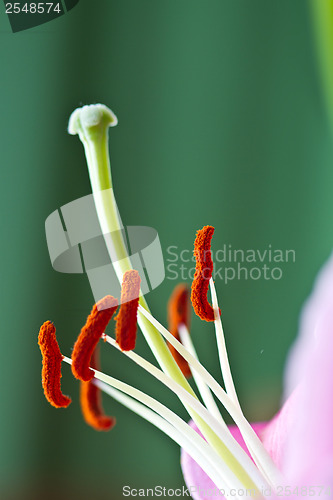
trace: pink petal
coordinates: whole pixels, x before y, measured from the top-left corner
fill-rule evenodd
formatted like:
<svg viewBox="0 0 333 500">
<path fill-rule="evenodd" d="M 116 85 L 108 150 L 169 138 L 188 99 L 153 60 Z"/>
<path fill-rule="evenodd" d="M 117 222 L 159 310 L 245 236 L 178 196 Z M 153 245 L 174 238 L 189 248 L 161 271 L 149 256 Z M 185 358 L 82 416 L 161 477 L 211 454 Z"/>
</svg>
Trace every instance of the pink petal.
<svg viewBox="0 0 333 500">
<path fill-rule="evenodd" d="M 298 383 L 300 384 L 298 402 L 294 409 L 295 426 L 288 439 L 283 471 L 292 482 L 302 485 L 310 485 L 323 484 L 333 486 L 333 335 L 333 258 L 331 258 L 320 273 L 315 285 L 314 291 L 307 303 L 302 314 L 300 334 L 292 350 L 287 364 L 286 385 L 289 390 Z"/>
<path fill-rule="evenodd" d="M 286 444 L 295 423 L 295 406 L 297 405 L 298 397 L 298 392 L 296 390 L 288 399 L 282 407 L 280 411 L 274 416 L 272 420 L 267 423 L 260 433 L 259 436 L 264 445 L 265 448 L 268 452 L 279 469 L 281 469 L 285 460 Z"/>
</svg>

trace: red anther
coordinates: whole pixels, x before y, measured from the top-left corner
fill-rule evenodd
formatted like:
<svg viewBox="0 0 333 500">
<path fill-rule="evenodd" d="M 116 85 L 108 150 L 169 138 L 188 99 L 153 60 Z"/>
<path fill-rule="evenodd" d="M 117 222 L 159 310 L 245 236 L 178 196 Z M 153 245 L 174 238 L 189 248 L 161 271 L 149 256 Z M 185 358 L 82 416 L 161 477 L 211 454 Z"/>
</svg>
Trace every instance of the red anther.
<svg viewBox="0 0 333 500">
<path fill-rule="evenodd" d="M 184 324 L 188 329 L 190 320 L 190 313 L 189 290 L 186 284 L 178 284 L 174 289 L 170 297 L 168 304 L 168 324 L 170 333 L 180 342 L 179 330 L 178 332 L 179 325 Z M 189 378 L 192 374 L 189 366 L 186 361 L 173 346 L 172 344 L 168 343 L 168 346 L 175 360 L 186 378 Z"/>
<path fill-rule="evenodd" d="M 71 399 L 63 394 L 61 391 L 61 365 L 63 357 L 60 350 L 56 337 L 56 330 L 54 324 L 47 320 L 40 328 L 38 339 L 38 343 L 43 357 L 42 380 L 42 384 L 46 398 L 55 408 L 66 408 L 71 403 Z"/>
<path fill-rule="evenodd" d="M 98 431 L 107 431 L 114 427 L 116 420 L 115 418 L 105 415 L 102 407 L 101 392 L 99 388 L 92 381 L 84 382 L 81 381 L 80 390 L 80 400 L 83 417 L 86 423 Z M 92 368 L 99 370 L 99 365 L 98 346 L 97 346 L 92 355 L 90 363 Z"/>
<path fill-rule="evenodd" d="M 208 321 L 214 321 L 214 310 L 207 300 L 207 296 L 209 285 L 209 281 L 212 276 L 213 270 L 213 262 L 211 256 L 211 242 L 214 231 L 214 227 L 210 226 L 205 226 L 200 230 L 197 233 L 194 245 L 194 254 L 196 261 L 196 270 L 192 284 L 191 299 L 195 313 L 202 319 Z"/>
<path fill-rule="evenodd" d="M 139 303 L 140 287 L 141 280 L 138 271 L 135 270 L 125 271 L 123 278 L 121 294 L 121 303 L 120 310 L 116 318 L 116 340 L 122 351 L 129 351 L 135 349 L 137 326 L 137 312 Z"/>
<path fill-rule="evenodd" d="M 89 368 L 91 358 L 96 346 L 118 306 L 117 300 L 113 297 L 108 295 L 95 304 L 89 316 L 85 325 L 82 329 L 74 346 L 72 354 L 72 371 L 74 376 L 78 379 L 86 382 L 92 379 L 95 373 Z"/>
</svg>

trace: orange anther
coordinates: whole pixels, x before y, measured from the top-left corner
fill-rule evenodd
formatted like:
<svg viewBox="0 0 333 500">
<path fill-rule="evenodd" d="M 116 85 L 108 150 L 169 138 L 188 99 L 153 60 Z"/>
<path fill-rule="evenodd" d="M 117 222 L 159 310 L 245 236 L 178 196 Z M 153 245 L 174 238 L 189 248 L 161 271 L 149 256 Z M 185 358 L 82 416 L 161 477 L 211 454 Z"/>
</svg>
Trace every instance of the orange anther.
<svg viewBox="0 0 333 500">
<path fill-rule="evenodd" d="M 39 333 L 38 342 L 43 358 L 42 379 L 42 383 L 46 399 L 50 402 L 50 404 L 57 408 L 61 407 L 66 408 L 71 403 L 71 399 L 63 394 L 61 391 L 61 365 L 63 357 L 56 339 L 56 330 L 54 325 L 50 321 L 46 321 L 41 327 Z"/>
<path fill-rule="evenodd" d="M 93 378 L 94 373 L 89 367 L 92 355 L 96 346 L 118 306 L 117 300 L 113 297 L 108 295 L 95 304 L 89 316 L 85 325 L 82 329 L 74 346 L 72 354 L 72 372 L 77 379 L 87 382 Z"/>
<path fill-rule="evenodd" d="M 140 287 L 141 280 L 138 271 L 135 270 L 125 271 L 123 278 L 121 294 L 121 303 L 120 310 L 116 318 L 116 340 L 122 350 L 125 351 L 133 350 L 135 348 L 137 327 L 137 312 L 139 303 Z"/>
<path fill-rule="evenodd" d="M 180 342 L 179 332 L 178 329 L 179 325 L 183 324 L 187 327 L 189 327 L 190 316 L 189 297 L 189 290 L 186 284 L 178 284 L 174 289 L 170 297 L 168 304 L 168 324 L 170 333 Z M 179 354 L 172 344 L 168 343 L 168 346 L 175 360 L 186 378 L 191 377 L 191 371 L 189 366 L 185 359 Z"/>
<path fill-rule="evenodd" d="M 192 284 L 191 299 L 195 313 L 202 319 L 208 321 L 214 321 L 214 310 L 207 300 L 207 296 L 210 278 L 212 277 L 213 269 L 213 262 L 211 256 L 211 241 L 214 231 L 214 227 L 210 226 L 205 226 L 200 230 L 197 233 L 194 245 L 194 254 L 196 261 L 196 270 Z"/>
<path fill-rule="evenodd" d="M 81 381 L 80 392 L 80 400 L 82 412 L 85 422 L 96 430 L 101 431 L 107 431 L 114 427 L 116 422 L 115 418 L 111 417 L 105 415 L 102 406 L 101 395 L 101 391 L 92 381 L 84 382 Z M 92 368 L 99 370 L 98 347 L 97 345 L 92 355 L 90 363 Z"/>
</svg>

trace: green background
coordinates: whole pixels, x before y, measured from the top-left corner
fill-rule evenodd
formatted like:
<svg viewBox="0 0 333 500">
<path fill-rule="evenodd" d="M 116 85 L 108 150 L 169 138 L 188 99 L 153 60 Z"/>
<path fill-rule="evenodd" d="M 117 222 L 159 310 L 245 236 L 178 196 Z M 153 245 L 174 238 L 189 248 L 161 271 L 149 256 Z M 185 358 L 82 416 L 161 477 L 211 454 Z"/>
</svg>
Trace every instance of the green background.
<svg viewBox="0 0 333 500">
<path fill-rule="evenodd" d="M 299 313 L 319 270 L 332 248 L 332 141 L 321 85 L 311 12 L 306 0 L 137 0 L 81 1 L 69 14 L 39 27 L 13 34 L 2 3 L 0 7 L 1 213 L 1 360 L 0 495 L 2 499 L 122 499 L 122 487 L 183 486 L 177 445 L 104 395 L 104 408 L 118 419 L 117 427 L 108 434 L 94 432 L 81 420 L 77 385 L 67 366 L 63 367 L 62 389 L 74 399 L 68 410 L 55 410 L 45 400 L 40 386 L 41 358 L 37 343 L 38 328 L 47 318 L 55 322 L 62 353 L 70 355 L 72 345 L 94 301 L 86 276 L 55 273 L 51 266 L 45 240 L 44 221 L 57 208 L 91 192 L 82 147 L 78 138 L 66 134 L 67 119 L 76 106 L 100 101 L 113 108 L 120 124 L 109 132 L 115 194 L 124 224 L 153 226 L 158 232 L 166 258 L 169 245 L 191 250 L 196 230 L 207 224 L 216 226 L 213 247 L 216 251 L 225 244 L 240 249 L 295 249 L 297 262 L 282 265 L 282 280 L 216 280 L 234 378 L 247 416 L 253 420 L 269 418 L 280 405 L 285 355 L 297 333 Z M 187 418 L 177 399 L 111 349 L 103 346 L 103 370 L 152 393 Z M 193 317 L 192 335 L 204 365 L 220 377 L 212 327 Z M 155 316 L 165 323 L 167 299 L 177 281 L 169 279 L 147 297 Z M 137 350 L 152 359 L 141 338 Z"/>
</svg>

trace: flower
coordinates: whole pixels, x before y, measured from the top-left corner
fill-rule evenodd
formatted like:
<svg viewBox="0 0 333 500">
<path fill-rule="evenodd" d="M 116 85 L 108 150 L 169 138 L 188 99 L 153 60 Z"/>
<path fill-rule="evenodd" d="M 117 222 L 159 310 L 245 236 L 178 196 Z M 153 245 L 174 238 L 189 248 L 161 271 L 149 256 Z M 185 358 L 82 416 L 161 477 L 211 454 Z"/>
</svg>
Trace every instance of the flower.
<svg viewBox="0 0 333 500">
<path fill-rule="evenodd" d="M 95 304 L 74 346 L 71 359 L 62 355 L 55 337 L 55 326 L 47 321 L 40 329 L 39 342 L 43 357 L 43 385 L 47 399 L 56 407 L 67 407 L 71 400 L 62 394 L 60 384 L 62 360 L 72 366 L 72 372 L 81 382 L 81 408 L 86 422 L 97 430 L 109 430 L 115 425 L 115 418 L 104 415 L 100 398 L 102 390 L 157 427 L 182 447 L 182 465 L 185 479 L 194 498 L 200 500 L 207 497 L 206 487 L 214 488 L 216 494 L 241 498 L 246 494 L 260 498 L 276 495 L 291 482 L 296 485 L 309 485 L 307 473 L 311 480 L 329 484 L 333 446 L 326 437 L 330 430 L 329 422 L 332 416 L 332 405 L 326 401 L 327 389 L 321 368 L 329 380 L 330 337 L 329 328 L 332 302 L 325 296 L 328 286 L 327 273 L 332 274 L 332 264 L 322 276 L 316 293 L 305 310 L 302 335 L 292 354 L 288 370 L 288 379 L 295 387 L 295 378 L 305 378 L 272 422 L 250 425 L 243 414 L 234 385 L 228 360 L 219 306 L 212 276 L 213 266 L 210 249 L 214 228 L 207 225 L 197 232 L 195 244 L 196 271 L 192 285 L 191 300 L 195 312 L 202 319 L 214 325 L 225 390 L 200 363 L 189 334 L 189 292 L 185 285 L 179 285 L 169 301 L 169 331 L 151 314 L 141 289 L 144 275 L 133 268 L 123 237 L 122 228 L 114 198 L 108 152 L 108 127 L 117 124 L 116 116 L 105 106 L 98 104 L 77 109 L 69 120 L 69 133 L 78 135 L 84 145 L 97 215 L 107 249 L 118 279 L 121 284 L 120 310 L 116 317 L 116 341 L 104 332 L 118 307 L 118 298 L 107 295 Z M 176 394 L 192 419 L 189 424 L 160 402 L 141 391 L 99 370 L 98 351 L 100 339 L 120 351 Z M 160 367 L 147 361 L 134 351 L 136 338 L 137 322 Z M 235 426 L 229 430 L 223 419 L 212 393 L 221 403 L 235 422 Z M 192 374 L 203 403 L 186 379 Z M 317 337 L 318 349 L 312 349 L 314 330 Z M 309 435 L 308 445 L 300 432 Z M 325 355 L 320 359 L 321 348 L 325 348 Z M 209 289 L 212 305 L 208 300 Z M 309 387 L 311 398 L 309 409 Z"/>
</svg>

